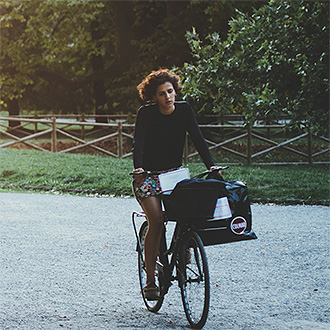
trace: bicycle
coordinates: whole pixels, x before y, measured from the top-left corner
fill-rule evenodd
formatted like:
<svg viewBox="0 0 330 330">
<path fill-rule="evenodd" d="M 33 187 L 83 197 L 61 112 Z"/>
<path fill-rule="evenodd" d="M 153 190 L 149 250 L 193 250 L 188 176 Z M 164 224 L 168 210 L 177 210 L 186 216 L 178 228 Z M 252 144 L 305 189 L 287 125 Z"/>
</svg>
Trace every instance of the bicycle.
<svg viewBox="0 0 330 330">
<path fill-rule="evenodd" d="M 201 328 L 205 325 L 209 311 L 210 297 L 210 279 L 207 258 L 203 242 L 193 225 L 188 222 L 177 219 L 170 219 L 165 211 L 163 211 L 164 221 L 164 228 L 161 238 L 159 254 L 157 258 L 155 272 L 156 284 L 160 289 L 160 296 L 158 300 L 146 300 L 142 292 L 143 300 L 148 310 L 152 312 L 158 312 L 163 303 L 164 298 L 173 282 L 177 281 L 180 289 L 184 310 L 188 321 L 193 328 Z M 134 211 L 132 214 L 132 221 L 137 242 L 138 262 L 139 279 L 141 291 L 146 284 L 146 273 L 144 257 L 144 239 L 148 229 L 148 224 L 147 219 L 143 222 L 138 233 L 136 222 L 137 218 L 146 218 L 145 213 Z M 168 248 L 166 237 L 166 225 L 170 220 L 176 223 L 170 243 Z M 226 168 L 219 168 L 212 170 L 208 170 L 197 176 L 200 178 Z"/>
</svg>

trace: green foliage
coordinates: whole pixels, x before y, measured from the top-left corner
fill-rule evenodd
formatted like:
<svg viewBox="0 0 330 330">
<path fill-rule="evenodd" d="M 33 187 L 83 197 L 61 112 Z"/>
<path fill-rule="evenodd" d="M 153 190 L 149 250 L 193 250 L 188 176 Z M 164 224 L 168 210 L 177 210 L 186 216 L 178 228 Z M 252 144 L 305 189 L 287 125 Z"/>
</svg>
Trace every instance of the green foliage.
<svg viewBox="0 0 330 330">
<path fill-rule="evenodd" d="M 230 22 L 230 29 L 227 40 L 223 41 L 217 32 L 207 35 L 208 42 L 203 43 L 195 29 L 187 33 L 187 40 L 195 60 L 193 64 L 187 62 L 181 71 L 185 78 L 184 83 L 184 90 L 185 98 L 197 102 L 201 110 L 218 111 L 225 113 L 233 113 L 237 112 L 246 114 L 247 122 L 252 122 L 258 119 L 270 119 L 277 118 L 279 114 L 288 114 L 292 125 L 302 127 L 311 126 L 312 130 L 324 134 L 328 133 L 329 113 L 329 76 L 329 7 L 326 1 L 290 1 L 280 0 L 272 1 L 258 9 L 251 15 L 238 12 L 236 18 Z"/>
<path fill-rule="evenodd" d="M 36 71 L 41 70 L 53 73 L 58 77 L 69 80 L 78 80 L 91 73 L 90 58 L 102 51 L 91 38 L 90 28 L 91 22 L 97 18 L 103 12 L 104 6 L 102 2 L 70 0 L 49 0 L 45 1 L 25 1 L 1 2 L 0 6 L 2 14 L 0 19 L 1 27 L 1 70 L 2 99 L 21 99 L 25 108 L 36 108 L 55 111 L 75 112 L 80 108 L 84 110 L 92 105 L 91 92 L 89 87 L 75 93 L 66 86 L 62 85 L 55 79 L 51 83 L 49 79 L 45 80 L 36 75 Z M 105 38 L 104 43 L 109 40 Z"/>
<path fill-rule="evenodd" d="M 25 110 L 40 110 L 46 112 L 92 113 L 100 104 L 106 113 L 135 112 L 139 105 L 136 86 L 147 73 L 160 67 L 180 66 L 191 59 L 190 51 L 184 36 L 186 31 L 190 29 L 193 22 L 204 35 L 211 29 L 217 29 L 224 37 L 228 29 L 228 18 L 232 16 L 235 6 L 243 11 L 250 9 L 258 1 L 221 1 L 217 2 L 193 1 L 124 1 L 63 0 L 28 1 L 0 1 L 1 19 L 1 70 L 2 100 L 19 99 L 21 107 Z M 103 80 L 106 91 L 106 101 L 96 102 L 93 87 L 94 82 Z M 92 63 L 96 56 L 102 59 L 104 68 L 94 68 Z"/>
</svg>

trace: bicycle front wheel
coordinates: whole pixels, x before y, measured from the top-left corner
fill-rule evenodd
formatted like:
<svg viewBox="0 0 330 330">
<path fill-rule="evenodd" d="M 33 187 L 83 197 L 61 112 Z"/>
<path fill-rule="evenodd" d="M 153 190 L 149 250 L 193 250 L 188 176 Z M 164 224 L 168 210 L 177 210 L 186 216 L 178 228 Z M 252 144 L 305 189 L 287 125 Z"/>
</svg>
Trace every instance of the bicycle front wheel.
<svg viewBox="0 0 330 330">
<path fill-rule="evenodd" d="M 148 310 L 152 312 L 157 312 L 161 308 L 164 298 L 163 294 L 161 294 L 158 300 L 147 300 L 144 296 L 142 290 L 146 284 L 146 271 L 144 257 L 144 242 L 148 229 L 148 224 L 146 220 L 140 228 L 139 237 L 141 249 L 138 254 L 138 267 L 140 286 L 143 300 Z M 157 259 L 155 273 L 155 283 L 160 289 L 162 286 L 164 275 L 164 271 L 162 266 L 159 260 L 159 256 Z"/>
<path fill-rule="evenodd" d="M 179 282 L 184 310 L 189 323 L 194 328 L 202 328 L 205 324 L 208 316 L 210 297 L 210 285 L 208 265 L 204 246 L 200 237 L 197 233 L 192 231 L 188 233 L 180 247 L 179 258 Z"/>
</svg>

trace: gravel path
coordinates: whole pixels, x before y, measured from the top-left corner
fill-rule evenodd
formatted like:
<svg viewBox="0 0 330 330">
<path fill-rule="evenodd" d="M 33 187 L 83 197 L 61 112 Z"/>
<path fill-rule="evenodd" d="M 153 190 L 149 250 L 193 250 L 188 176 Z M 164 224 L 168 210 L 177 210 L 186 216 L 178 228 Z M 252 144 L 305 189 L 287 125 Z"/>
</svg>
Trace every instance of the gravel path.
<svg viewBox="0 0 330 330">
<path fill-rule="evenodd" d="M 135 329 L 189 329 L 183 310 L 177 286 L 172 286 L 159 313 L 153 314 L 145 309 L 139 292 L 134 235 L 130 218 L 131 212 L 139 207 L 134 199 L 78 197 L 34 194 L 0 193 L 0 329 L 51 329 Z M 245 330 L 330 329 L 330 261 L 329 256 L 330 208 L 322 206 L 293 206 L 253 205 L 253 227 L 258 236 L 258 240 L 207 247 L 211 280 L 211 305 L 208 320 L 204 329 Z"/>
</svg>

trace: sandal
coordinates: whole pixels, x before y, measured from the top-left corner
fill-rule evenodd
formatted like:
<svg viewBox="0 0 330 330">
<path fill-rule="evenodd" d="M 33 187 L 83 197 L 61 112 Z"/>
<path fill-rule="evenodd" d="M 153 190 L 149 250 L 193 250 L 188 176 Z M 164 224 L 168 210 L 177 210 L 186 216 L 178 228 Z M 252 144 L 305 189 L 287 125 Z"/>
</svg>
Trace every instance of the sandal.
<svg viewBox="0 0 330 330">
<path fill-rule="evenodd" d="M 149 301 L 152 300 L 158 300 L 160 296 L 160 291 L 158 287 L 153 283 L 148 283 L 142 290 L 144 298 Z"/>
</svg>

